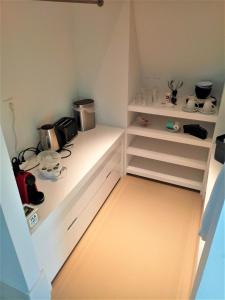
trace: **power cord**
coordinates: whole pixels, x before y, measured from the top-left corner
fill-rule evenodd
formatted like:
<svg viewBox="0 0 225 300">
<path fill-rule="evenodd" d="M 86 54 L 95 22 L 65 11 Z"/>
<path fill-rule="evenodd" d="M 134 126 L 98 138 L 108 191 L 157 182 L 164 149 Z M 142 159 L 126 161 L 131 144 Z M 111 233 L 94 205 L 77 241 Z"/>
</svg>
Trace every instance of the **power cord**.
<svg viewBox="0 0 225 300">
<path fill-rule="evenodd" d="M 25 158 L 25 153 L 28 152 L 32 152 L 36 154 L 36 148 L 32 147 L 30 147 L 26 149 L 21 151 L 18 155 L 18 160 L 22 163 L 26 161 Z"/>
<path fill-rule="evenodd" d="M 16 122 L 15 111 L 13 102 L 10 101 L 9 104 L 9 108 L 12 114 L 12 129 L 14 136 L 14 149 L 16 155 L 18 147 L 18 142 L 16 130 L 16 125 L 15 127 Z"/>
<path fill-rule="evenodd" d="M 71 156 L 72 153 L 71 150 L 64 148 L 62 148 L 61 151 L 65 151 L 69 152 L 69 154 L 65 156 L 62 156 L 61 159 L 67 158 L 67 157 Z"/>
</svg>

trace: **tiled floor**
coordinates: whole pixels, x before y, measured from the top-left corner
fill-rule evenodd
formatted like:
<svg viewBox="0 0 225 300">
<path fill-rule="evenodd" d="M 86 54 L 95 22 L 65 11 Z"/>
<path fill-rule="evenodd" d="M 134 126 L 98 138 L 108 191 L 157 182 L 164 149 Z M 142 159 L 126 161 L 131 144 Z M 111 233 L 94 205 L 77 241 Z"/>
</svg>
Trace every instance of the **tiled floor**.
<svg viewBox="0 0 225 300">
<path fill-rule="evenodd" d="M 131 176 L 125 176 L 119 183 L 112 193 L 54 281 L 53 286 L 53 299 L 155 299 L 171 300 L 178 299 L 187 299 L 191 288 L 198 238 L 197 234 L 199 226 L 202 206 L 202 201 L 199 193 L 173 186 Z"/>
</svg>

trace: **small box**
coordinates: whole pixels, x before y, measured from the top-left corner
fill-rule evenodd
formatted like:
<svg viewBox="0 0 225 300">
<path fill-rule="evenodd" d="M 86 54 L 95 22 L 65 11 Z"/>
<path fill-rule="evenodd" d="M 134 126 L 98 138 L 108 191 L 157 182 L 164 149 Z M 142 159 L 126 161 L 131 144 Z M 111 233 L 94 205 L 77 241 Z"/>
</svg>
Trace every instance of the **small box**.
<svg viewBox="0 0 225 300">
<path fill-rule="evenodd" d="M 215 159 L 216 160 L 223 164 L 224 164 L 225 160 L 225 133 L 224 135 L 218 136 L 216 139 L 216 148 L 214 157 Z"/>
</svg>

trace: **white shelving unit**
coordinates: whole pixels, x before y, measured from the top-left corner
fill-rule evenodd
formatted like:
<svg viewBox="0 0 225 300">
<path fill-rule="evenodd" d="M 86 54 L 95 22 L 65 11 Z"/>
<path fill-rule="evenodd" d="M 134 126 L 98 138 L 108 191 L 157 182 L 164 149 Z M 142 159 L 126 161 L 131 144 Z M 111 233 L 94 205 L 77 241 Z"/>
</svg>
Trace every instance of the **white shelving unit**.
<svg viewBox="0 0 225 300">
<path fill-rule="evenodd" d="M 126 151 L 127 157 L 127 164 L 126 169 L 128 173 L 178 185 L 201 191 L 203 194 L 205 189 L 204 185 L 207 174 L 209 153 L 212 145 L 212 139 L 215 125 L 217 118 L 217 113 L 212 115 L 208 115 L 200 113 L 191 113 L 183 111 L 181 104 L 173 107 L 168 107 L 158 103 L 148 106 L 129 104 L 128 108 L 127 145 Z M 199 124 L 208 131 L 208 137 L 204 140 L 188 134 L 184 133 L 182 129 L 184 124 Z M 178 121 L 181 125 L 181 129 L 178 133 L 167 131 L 166 126 L 167 120 L 171 120 Z M 148 126 L 141 126 L 136 119 L 139 114 L 150 120 Z"/>
</svg>

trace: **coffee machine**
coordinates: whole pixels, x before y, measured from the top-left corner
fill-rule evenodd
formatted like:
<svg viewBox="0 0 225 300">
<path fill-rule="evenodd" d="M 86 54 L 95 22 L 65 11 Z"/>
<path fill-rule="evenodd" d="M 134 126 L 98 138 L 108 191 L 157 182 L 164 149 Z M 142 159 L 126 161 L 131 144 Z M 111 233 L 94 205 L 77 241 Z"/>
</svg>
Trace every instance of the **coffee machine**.
<svg viewBox="0 0 225 300">
<path fill-rule="evenodd" d="M 26 171 L 19 171 L 16 175 L 16 180 L 19 191 L 21 198 L 23 204 L 32 204 L 37 205 L 43 202 L 44 200 L 44 195 L 43 193 L 38 191 L 36 186 L 35 181 L 36 181 L 35 176 L 30 173 Z"/>
</svg>

